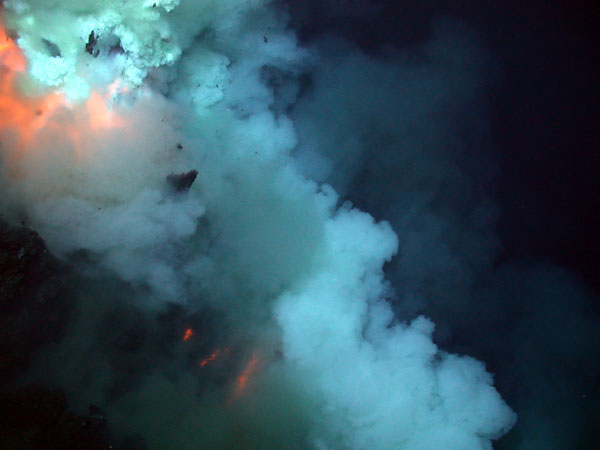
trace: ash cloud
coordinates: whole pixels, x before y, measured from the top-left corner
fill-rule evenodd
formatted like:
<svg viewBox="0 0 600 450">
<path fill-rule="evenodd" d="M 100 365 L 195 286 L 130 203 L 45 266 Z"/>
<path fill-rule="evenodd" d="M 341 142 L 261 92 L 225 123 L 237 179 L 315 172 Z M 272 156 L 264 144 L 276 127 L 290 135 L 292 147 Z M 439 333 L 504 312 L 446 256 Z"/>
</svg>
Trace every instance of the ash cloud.
<svg viewBox="0 0 600 450">
<path fill-rule="evenodd" d="M 378 56 L 367 56 L 345 40 L 330 36 L 307 48 L 299 47 L 285 12 L 264 1 L 181 1 L 161 2 L 95 2 L 4 2 L 5 16 L 30 64 L 23 81 L 25 95 L 54 87 L 67 96 L 21 144 L 13 137 L 23 130 L 10 124 L 2 127 L 2 206 L 10 221 L 24 220 L 40 232 L 54 254 L 73 267 L 71 300 L 79 311 L 65 339 L 37 360 L 26 377 L 61 385 L 78 408 L 99 402 L 120 434 L 141 434 L 149 448 L 454 448 L 487 449 L 513 426 L 516 416 L 501 398 L 483 364 L 470 357 L 447 353 L 433 342 L 434 322 L 418 315 L 439 298 L 457 303 L 491 267 L 498 243 L 490 229 L 497 212 L 482 186 L 495 169 L 483 150 L 486 122 L 471 110 L 486 111 L 481 99 L 495 66 L 471 34 L 453 23 L 439 22 L 427 43 L 407 50 L 388 49 Z M 172 192 L 165 179 L 171 173 L 199 172 L 189 191 Z M 98 38 L 98 53 L 87 51 L 91 32 Z M 89 102 L 98 92 L 107 107 L 99 109 Z M 197 332 L 188 342 L 180 339 L 188 326 Z M 48 53 L 45 39 L 61 51 Z M 220 351 L 205 368 L 198 364 Z"/>
<path fill-rule="evenodd" d="M 388 268 L 401 298 L 395 306 L 402 317 L 422 312 L 427 304 L 438 301 L 440 309 L 454 293 L 446 313 L 453 315 L 466 287 L 475 283 L 491 270 L 500 250 L 500 243 L 494 229 L 499 209 L 489 192 L 499 169 L 490 152 L 485 95 L 501 74 L 500 65 L 482 48 L 477 37 L 461 23 L 440 18 L 432 26 L 430 39 L 425 43 L 406 49 L 386 48 L 377 55 L 367 55 L 349 41 L 324 39 L 316 44 L 325 56 L 314 69 L 315 89 L 296 104 L 292 113 L 300 135 L 297 156 L 308 176 L 329 182 L 346 198 L 378 217 L 390 219 L 399 238 L 399 252 Z M 329 120 L 326 127 L 313 113 L 320 109 Z"/>
</svg>

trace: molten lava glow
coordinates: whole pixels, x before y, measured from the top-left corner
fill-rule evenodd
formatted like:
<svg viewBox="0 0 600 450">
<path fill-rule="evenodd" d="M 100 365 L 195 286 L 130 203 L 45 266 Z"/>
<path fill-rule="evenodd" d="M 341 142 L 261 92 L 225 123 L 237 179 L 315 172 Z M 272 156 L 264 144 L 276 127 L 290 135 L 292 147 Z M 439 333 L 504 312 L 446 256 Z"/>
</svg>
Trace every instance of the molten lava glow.
<svg viewBox="0 0 600 450">
<path fill-rule="evenodd" d="M 56 129 L 63 136 L 70 140 L 75 150 L 74 154 L 77 159 L 88 156 L 89 148 L 87 136 L 100 134 L 109 129 L 127 129 L 127 121 L 109 108 L 110 91 L 102 95 L 94 91 L 83 106 L 71 104 L 62 93 L 53 93 L 41 97 L 29 98 L 19 93 L 15 86 L 16 77 L 24 73 L 26 69 L 26 60 L 21 51 L 14 41 L 7 36 L 5 30 L 0 27 L 0 131 L 8 130 L 13 132 L 17 137 L 16 147 L 18 151 L 16 156 L 33 151 L 36 133 L 44 129 Z M 74 112 L 73 116 L 77 121 L 52 120 L 54 115 L 63 108 Z"/>
<path fill-rule="evenodd" d="M 193 336 L 194 332 L 192 328 L 188 328 L 187 330 L 186 328 L 184 335 L 182 339 L 183 342 L 187 341 Z"/>
<path fill-rule="evenodd" d="M 7 36 L 5 30 L 0 26 L 0 62 L 2 66 L 7 68 L 12 72 L 23 72 L 26 68 L 26 60 L 22 53 L 14 41 Z M 5 78 L 3 73 L 3 78 Z"/>
<path fill-rule="evenodd" d="M 126 128 L 126 121 L 112 112 L 109 108 L 108 102 L 109 98 L 108 94 L 103 97 L 99 93 L 93 92 L 87 102 L 86 107 L 88 111 L 90 120 L 90 124 L 93 130 L 98 131 L 109 128 Z"/>
<path fill-rule="evenodd" d="M 114 98 L 122 94 L 125 94 L 129 92 L 129 88 L 127 86 L 121 79 L 117 78 L 108 86 L 107 91 L 108 95 L 110 98 Z"/>
<path fill-rule="evenodd" d="M 21 97 L 15 93 L 13 87 L 16 75 L 25 71 L 26 67 L 26 60 L 22 53 L 13 40 L 8 37 L 4 29 L 0 27 L 0 128 L 4 129 L 5 127 L 15 128 L 21 131 L 20 135 L 23 136 L 30 126 L 38 122 L 41 116 L 40 112 L 46 109 L 44 103 L 31 102 Z"/>
<path fill-rule="evenodd" d="M 236 397 L 242 394 L 246 387 L 250 378 L 255 374 L 259 360 L 257 354 L 254 352 L 250 360 L 243 371 L 238 377 L 236 381 L 236 386 L 235 395 Z"/>
<path fill-rule="evenodd" d="M 202 360 L 201 360 L 199 364 L 201 368 L 205 366 L 211 362 L 215 361 L 221 354 L 222 353 L 221 349 L 217 349 L 217 350 L 206 357 Z"/>
<path fill-rule="evenodd" d="M 49 113 L 64 103 L 63 95 L 53 94 L 41 99 L 28 99 L 18 94 L 14 87 L 15 77 L 26 70 L 26 60 L 19 48 L 6 34 L 4 29 L 0 28 L 0 129 L 11 128 L 18 130 L 22 145 L 32 135 L 34 131 L 44 126 Z"/>
</svg>

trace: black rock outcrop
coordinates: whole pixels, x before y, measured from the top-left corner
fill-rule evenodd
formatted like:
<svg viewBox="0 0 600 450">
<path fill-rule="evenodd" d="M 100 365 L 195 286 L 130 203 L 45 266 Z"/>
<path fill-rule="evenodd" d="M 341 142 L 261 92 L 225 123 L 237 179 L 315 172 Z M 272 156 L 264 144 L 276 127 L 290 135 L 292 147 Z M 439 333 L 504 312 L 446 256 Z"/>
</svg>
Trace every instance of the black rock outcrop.
<svg viewBox="0 0 600 450">
<path fill-rule="evenodd" d="M 188 191 L 195 180 L 198 174 L 198 170 L 193 170 L 184 173 L 167 175 L 166 180 L 169 186 L 177 192 L 184 192 Z"/>
<path fill-rule="evenodd" d="M 59 263 L 48 251 L 44 241 L 36 232 L 26 227 L 16 227 L 0 222 L 0 381 L 9 380 L 26 368 L 30 359 L 38 348 L 47 343 L 58 340 L 61 336 L 69 311 L 67 303 L 62 300 L 60 293 L 62 286 Z"/>
</svg>

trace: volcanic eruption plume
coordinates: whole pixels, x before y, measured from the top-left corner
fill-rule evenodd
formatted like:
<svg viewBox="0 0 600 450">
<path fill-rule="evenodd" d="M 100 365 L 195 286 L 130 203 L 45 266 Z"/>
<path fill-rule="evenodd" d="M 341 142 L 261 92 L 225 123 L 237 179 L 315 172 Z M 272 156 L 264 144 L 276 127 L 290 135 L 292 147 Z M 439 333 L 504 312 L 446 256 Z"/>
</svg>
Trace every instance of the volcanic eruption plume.
<svg viewBox="0 0 600 450">
<path fill-rule="evenodd" d="M 7 222 L 22 222 L 37 230 L 57 257 L 72 268 L 76 283 L 72 294 L 81 312 L 62 341 L 31 369 L 51 382 L 64 385 L 74 404 L 101 404 L 117 433 L 142 435 L 150 449 L 224 448 L 487 449 L 514 424 L 515 415 L 501 399 L 482 363 L 468 357 L 445 353 L 432 342 L 433 322 L 422 316 L 407 324 L 395 316 L 387 301 L 395 289 L 384 278 L 383 265 L 396 254 L 399 242 L 389 222 L 379 222 L 341 199 L 323 174 L 336 178 L 329 149 L 337 130 L 315 128 L 308 120 L 297 119 L 303 135 L 296 134 L 295 115 L 337 114 L 348 118 L 354 105 L 332 104 L 341 94 L 326 73 L 312 92 L 305 77 L 336 44 L 322 52 L 301 48 L 287 25 L 286 11 L 266 0 L 140 0 L 124 1 L 8 0 L 4 2 L 4 30 L 0 37 L 0 182 L 2 211 Z M 360 143 L 349 136 L 338 141 L 351 167 Z"/>
</svg>

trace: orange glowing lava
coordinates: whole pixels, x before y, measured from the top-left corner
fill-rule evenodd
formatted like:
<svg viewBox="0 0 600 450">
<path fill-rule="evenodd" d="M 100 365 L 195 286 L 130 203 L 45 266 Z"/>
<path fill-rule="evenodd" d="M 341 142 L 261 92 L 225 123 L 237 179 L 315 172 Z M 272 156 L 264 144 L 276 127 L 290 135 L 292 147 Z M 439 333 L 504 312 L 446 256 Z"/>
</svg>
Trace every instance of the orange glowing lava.
<svg viewBox="0 0 600 450">
<path fill-rule="evenodd" d="M 126 127 L 126 123 L 124 119 L 116 115 L 110 110 L 108 102 L 109 95 L 102 96 L 94 91 L 87 101 L 86 106 L 89 114 L 90 124 L 93 130 L 97 131 L 108 128 L 122 128 Z"/>
<path fill-rule="evenodd" d="M 199 362 L 200 367 L 204 367 L 211 362 L 215 361 L 221 354 L 222 353 L 221 349 L 218 349 L 203 359 Z"/>
<path fill-rule="evenodd" d="M 99 135 L 108 129 L 127 129 L 127 121 L 109 108 L 110 93 L 101 94 L 94 91 L 84 105 L 72 105 L 62 93 L 52 92 L 44 96 L 32 98 L 21 94 L 16 87 L 17 77 L 26 72 L 26 59 L 18 46 L 6 33 L 0 25 L 0 132 L 7 130 L 16 138 L 14 145 L 16 151 L 15 157 L 35 150 L 36 134 L 42 130 L 48 130 L 69 140 L 74 148 L 74 156 L 78 159 L 87 156 L 90 150 L 89 141 L 91 136 Z M 60 114 L 61 110 L 69 111 L 69 115 Z"/>
<path fill-rule="evenodd" d="M 256 372 L 259 359 L 256 353 L 253 354 L 250 360 L 243 371 L 238 377 L 236 381 L 236 385 L 235 396 L 239 396 L 245 389 L 248 383 L 248 381 Z"/>
<path fill-rule="evenodd" d="M 194 332 L 192 328 L 188 328 L 187 330 L 186 328 L 182 341 L 185 342 L 187 341 L 193 336 Z"/>
<path fill-rule="evenodd" d="M 26 67 L 26 60 L 22 53 L 13 40 L 8 37 L 4 29 L 0 27 L 0 64 L 13 72 L 23 72 Z"/>
<path fill-rule="evenodd" d="M 26 67 L 26 62 L 25 58 L 20 50 L 13 40 L 8 37 L 4 29 L 0 27 L 0 128 L 10 127 L 18 129 L 20 131 L 28 131 L 28 127 L 35 122 L 40 115 L 39 112 L 45 109 L 42 104 L 29 104 L 30 102 L 16 94 L 13 87 L 17 75 L 25 71 Z"/>
</svg>

